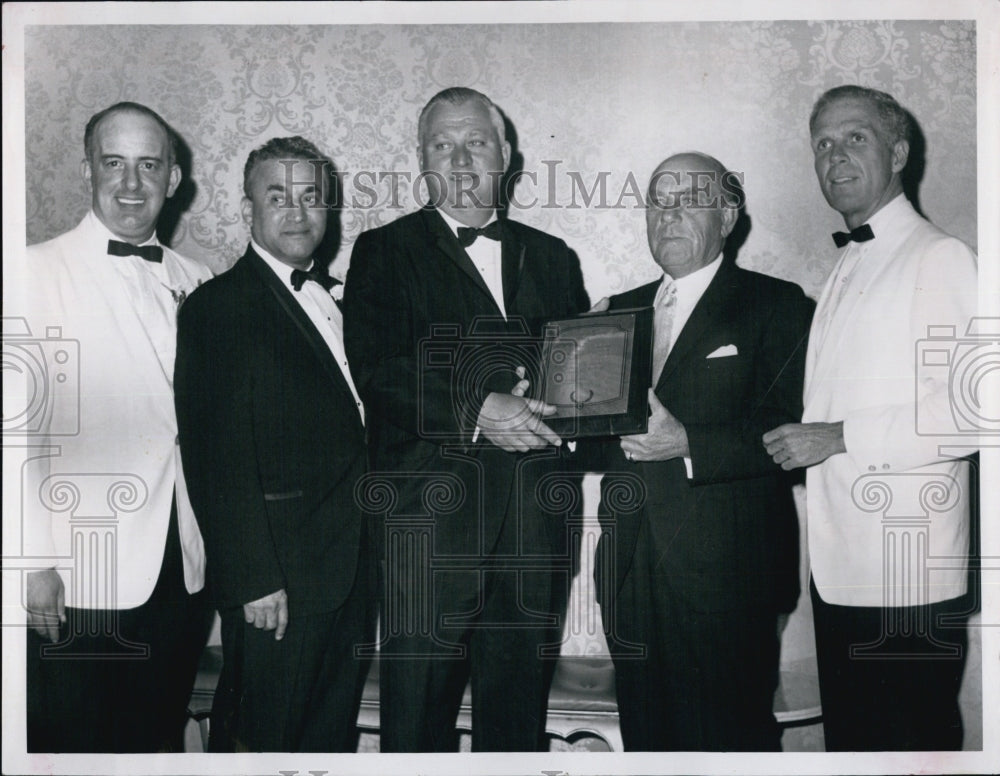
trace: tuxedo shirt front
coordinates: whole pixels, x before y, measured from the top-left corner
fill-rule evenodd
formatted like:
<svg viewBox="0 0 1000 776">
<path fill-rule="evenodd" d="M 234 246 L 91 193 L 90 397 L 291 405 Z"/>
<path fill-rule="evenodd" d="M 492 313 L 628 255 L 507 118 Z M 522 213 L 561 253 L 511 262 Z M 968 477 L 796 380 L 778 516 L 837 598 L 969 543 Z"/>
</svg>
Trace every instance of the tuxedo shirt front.
<svg viewBox="0 0 1000 776">
<path fill-rule="evenodd" d="M 293 268 L 275 258 L 251 239 L 250 244 L 271 270 L 283 281 L 295 300 L 310 319 L 326 343 L 335 359 L 347 385 L 355 399 L 355 403 L 362 421 L 364 421 L 364 409 L 351 375 L 343 345 L 343 320 L 341 311 L 329 291 L 325 290 L 320 284 L 310 281 L 303 283 L 300 289 L 296 290 L 291 281 Z"/>
<path fill-rule="evenodd" d="M 680 278 L 672 279 L 665 274 L 657 290 L 653 305 L 655 309 L 662 301 L 666 290 L 671 282 L 676 289 L 676 303 L 672 319 L 670 346 L 672 348 L 695 307 L 707 289 L 722 264 L 723 256 L 721 252 L 715 260 L 693 272 Z M 653 378 L 654 384 L 659 375 L 654 375 Z"/>
<path fill-rule="evenodd" d="M 480 274 L 500 312 L 506 319 L 507 315 L 504 300 L 503 288 L 501 244 L 499 240 L 493 240 L 486 237 L 478 237 L 469 245 L 463 248 Z M 442 219 L 458 239 L 458 229 L 465 226 L 440 209 L 438 212 Z M 493 215 L 482 228 L 497 221 L 495 211 Z"/>
</svg>

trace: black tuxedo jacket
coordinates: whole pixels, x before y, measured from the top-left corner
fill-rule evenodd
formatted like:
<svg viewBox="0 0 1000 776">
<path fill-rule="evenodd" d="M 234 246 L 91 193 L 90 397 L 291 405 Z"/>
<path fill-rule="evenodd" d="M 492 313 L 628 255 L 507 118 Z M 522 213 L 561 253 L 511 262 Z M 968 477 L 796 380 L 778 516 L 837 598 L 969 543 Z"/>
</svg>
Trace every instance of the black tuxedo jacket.
<svg viewBox="0 0 1000 776">
<path fill-rule="evenodd" d="M 614 569 L 609 579 L 599 580 L 597 591 L 617 589 L 630 569 L 639 542 L 649 543 L 647 557 L 656 559 L 656 569 L 693 608 L 709 611 L 755 606 L 790 611 L 799 597 L 798 526 L 789 477 L 769 458 L 760 439 L 764 432 L 780 424 L 801 420 L 804 362 L 813 303 L 793 284 L 738 268 L 726 259 L 680 333 L 654 389 L 660 402 L 686 426 L 694 478 L 688 479 L 683 459 L 654 462 L 627 462 L 616 439 L 602 445 L 604 471 L 600 516 L 603 532 L 597 569 Z M 611 298 L 611 309 L 652 305 L 658 281 Z M 708 356 L 722 349 L 735 355 Z"/>
<path fill-rule="evenodd" d="M 232 269 L 200 287 L 180 308 L 175 393 L 183 465 L 190 496 L 205 541 L 210 588 L 220 608 L 242 605 L 284 588 L 289 596 L 289 617 L 334 610 L 343 603 L 354 581 L 361 543 L 362 515 L 353 498 L 354 484 L 366 471 L 365 432 L 352 394 L 324 340 L 285 285 L 250 247 Z"/>
<path fill-rule="evenodd" d="M 501 218 L 503 291 L 508 321 L 504 320 L 481 276 L 438 212 L 426 208 L 361 235 L 355 244 L 345 287 L 345 342 L 352 373 L 367 409 L 373 470 L 396 473 L 397 513 L 434 514 L 434 554 L 482 557 L 491 552 L 505 515 L 518 514 L 525 551 L 546 551 L 561 526 L 545 515 L 535 495 L 539 478 L 562 465 L 563 451 L 552 449 L 528 455 L 506 453 L 482 438 L 472 441 L 481 404 L 490 391 L 510 392 L 517 379 L 513 369 L 521 364 L 534 373 L 540 350 L 537 337 L 544 321 L 585 311 L 588 304 L 577 259 L 562 240 L 516 222 Z M 450 487 L 454 503 L 435 507 L 424 492 L 434 478 Z"/>
</svg>

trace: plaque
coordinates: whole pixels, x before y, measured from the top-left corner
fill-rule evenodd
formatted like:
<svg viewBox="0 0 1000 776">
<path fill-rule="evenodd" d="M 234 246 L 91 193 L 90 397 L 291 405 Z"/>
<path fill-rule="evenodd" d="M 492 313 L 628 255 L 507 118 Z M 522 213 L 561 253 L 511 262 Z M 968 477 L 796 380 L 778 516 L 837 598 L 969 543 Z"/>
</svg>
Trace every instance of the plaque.
<svg viewBox="0 0 1000 776">
<path fill-rule="evenodd" d="M 541 399 L 557 408 L 556 414 L 544 418 L 544 422 L 564 439 L 646 433 L 648 421 L 648 391 L 652 383 L 653 308 L 645 307 L 586 314 L 573 318 L 549 322 L 545 325 L 541 367 Z"/>
</svg>

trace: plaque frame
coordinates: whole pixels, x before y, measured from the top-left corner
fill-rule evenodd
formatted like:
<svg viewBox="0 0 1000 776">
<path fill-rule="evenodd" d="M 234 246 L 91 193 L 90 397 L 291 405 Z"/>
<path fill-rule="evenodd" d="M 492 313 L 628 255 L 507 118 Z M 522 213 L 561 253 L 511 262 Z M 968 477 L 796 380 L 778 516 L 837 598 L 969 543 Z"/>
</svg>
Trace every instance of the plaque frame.
<svg viewBox="0 0 1000 776">
<path fill-rule="evenodd" d="M 540 367 L 541 380 L 538 398 L 558 408 L 556 414 L 544 418 L 545 423 L 564 439 L 591 437 L 610 437 L 647 432 L 649 415 L 648 390 L 652 386 L 653 307 L 635 307 L 581 315 L 576 317 L 551 321 L 545 324 Z"/>
</svg>

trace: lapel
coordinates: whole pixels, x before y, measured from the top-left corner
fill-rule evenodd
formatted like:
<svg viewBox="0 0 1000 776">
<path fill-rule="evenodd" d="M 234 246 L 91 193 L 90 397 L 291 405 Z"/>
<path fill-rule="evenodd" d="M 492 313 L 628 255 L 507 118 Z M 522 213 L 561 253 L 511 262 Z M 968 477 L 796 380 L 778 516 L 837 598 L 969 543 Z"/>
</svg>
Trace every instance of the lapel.
<svg viewBox="0 0 1000 776">
<path fill-rule="evenodd" d="M 842 295 L 834 309 L 828 309 L 838 291 L 833 284 L 841 264 L 835 266 L 819 300 L 815 320 L 824 327 L 808 350 L 816 356 L 814 364 L 807 361 L 806 400 L 812 397 L 814 387 L 822 382 L 819 378 L 835 369 L 844 350 L 852 346 L 852 339 L 859 333 L 855 323 L 859 318 L 859 306 L 870 304 L 875 288 L 893 283 L 892 275 L 887 273 L 894 259 L 903 248 L 910 233 L 905 233 L 892 236 L 881 236 L 882 244 L 872 243 L 868 254 L 860 260 L 849 274 L 851 278 L 848 292 Z"/>
<path fill-rule="evenodd" d="M 505 219 L 500 219 L 501 230 L 502 280 L 505 309 L 510 317 L 514 300 L 518 290 L 525 260 L 525 246 L 517 237 L 509 222 Z"/>
<path fill-rule="evenodd" d="M 644 285 L 618 295 L 612 297 L 610 301 L 609 310 L 624 309 L 639 307 L 649 307 L 653 304 L 661 279 L 658 279 Z"/>
<path fill-rule="evenodd" d="M 732 262 L 724 259 L 722 264 L 690 315 L 669 354 L 655 388 L 659 391 L 666 379 L 677 369 L 691 350 L 703 337 L 706 333 L 714 332 L 732 319 L 732 307 L 738 300 L 736 278 L 736 267 Z"/>
<path fill-rule="evenodd" d="M 211 273 L 207 268 L 176 253 L 164 244 L 162 262 L 168 278 L 168 283 L 174 294 L 180 293 L 184 297 L 211 277 Z"/>
<path fill-rule="evenodd" d="M 138 297 L 132 286 L 115 267 L 113 258 L 106 254 L 108 236 L 95 226 L 96 216 L 87 216 L 76 228 L 56 238 L 60 262 L 46 261 L 40 269 L 45 272 L 45 284 L 29 283 L 28 314 L 48 323 L 62 323 L 64 335 L 78 326 L 87 347 L 94 347 L 98 353 L 109 352 L 121 344 L 135 361 L 128 370 L 123 370 L 122 384 L 143 383 L 142 391 L 152 412 L 158 400 L 149 387 L 154 375 L 163 376 L 169 391 L 173 378 L 172 361 L 165 362 L 155 346 L 149 322 L 151 310 L 146 314 L 142 306 L 154 304 L 152 300 Z"/>
<path fill-rule="evenodd" d="M 293 297 L 291 292 L 263 260 L 248 246 L 247 251 L 243 258 L 251 269 L 302 334 L 333 381 L 350 399 L 353 406 L 354 400 L 329 347 L 306 313 Z"/>
<path fill-rule="evenodd" d="M 426 208 L 420 211 L 432 241 L 472 282 L 484 294 L 499 316 L 500 311 L 489 289 L 481 275 L 448 226 L 434 208 Z M 517 278 L 519 274 L 519 266 L 523 261 L 523 248 L 512 235 L 507 225 L 501 224 L 502 239 L 502 273 L 504 289 L 505 305 L 509 304 L 507 300 L 513 298 L 513 292 L 509 292 L 508 273 L 512 273 L 510 289 L 516 290 Z M 513 245 L 509 250 L 507 246 L 509 236 L 518 247 L 518 253 L 508 258 L 508 254 L 515 250 Z M 512 269 L 508 271 L 508 262 L 512 264 Z"/>
<path fill-rule="evenodd" d="M 804 381 L 804 403 L 808 405 L 813 395 L 814 389 L 818 383 L 816 379 L 817 375 L 822 373 L 826 364 L 831 363 L 833 353 L 832 349 L 821 348 L 820 344 L 825 343 L 832 330 L 833 321 L 829 307 L 832 295 L 835 291 L 834 282 L 839 265 L 839 261 L 834 267 L 824 286 L 817 301 L 809 337 L 809 346 L 807 351 Z"/>
</svg>

